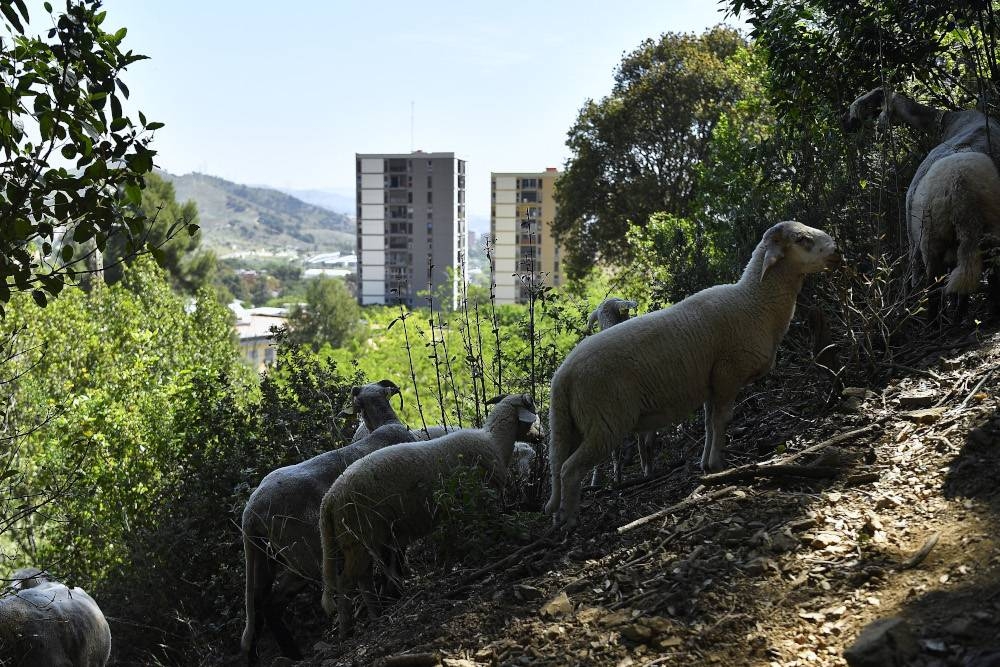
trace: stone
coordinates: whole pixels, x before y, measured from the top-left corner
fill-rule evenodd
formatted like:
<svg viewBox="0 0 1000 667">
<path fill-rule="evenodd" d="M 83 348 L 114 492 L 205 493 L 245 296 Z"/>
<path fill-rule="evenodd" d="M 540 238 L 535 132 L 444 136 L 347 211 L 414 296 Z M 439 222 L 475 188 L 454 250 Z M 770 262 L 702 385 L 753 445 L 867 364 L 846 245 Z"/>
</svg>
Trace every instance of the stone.
<svg viewBox="0 0 1000 667">
<path fill-rule="evenodd" d="M 853 644 L 844 651 L 844 657 L 850 667 L 905 667 L 919 654 L 919 647 L 906 621 L 898 616 L 878 620 L 865 627 Z"/>
<path fill-rule="evenodd" d="M 909 411 L 902 414 L 904 418 L 923 424 L 929 424 L 937 422 L 946 411 L 948 409 L 944 407 L 936 407 L 934 408 L 929 408 Z"/>
<path fill-rule="evenodd" d="M 565 615 L 570 613 L 574 610 L 572 603 L 565 592 L 562 592 L 554 598 L 542 606 L 540 611 L 543 616 L 554 617 Z"/>
<path fill-rule="evenodd" d="M 927 408 L 933 406 L 937 398 L 936 392 L 928 390 L 918 390 L 901 394 L 899 395 L 899 407 L 903 409 L 912 409 Z"/>
<path fill-rule="evenodd" d="M 543 597 L 543 592 L 539 589 L 528 585 L 518 584 L 513 587 L 514 594 L 517 599 L 523 601 L 532 601 L 540 599 Z"/>
</svg>

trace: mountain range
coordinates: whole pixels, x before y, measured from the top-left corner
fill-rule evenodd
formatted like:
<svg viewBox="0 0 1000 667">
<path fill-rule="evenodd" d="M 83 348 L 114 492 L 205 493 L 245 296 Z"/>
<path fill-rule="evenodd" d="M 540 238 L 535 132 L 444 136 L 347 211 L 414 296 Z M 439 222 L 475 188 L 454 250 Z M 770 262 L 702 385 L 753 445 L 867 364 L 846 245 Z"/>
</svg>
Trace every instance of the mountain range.
<svg viewBox="0 0 1000 667">
<path fill-rule="evenodd" d="M 310 203 L 275 189 L 242 185 L 217 177 L 194 172 L 180 176 L 161 171 L 159 175 L 173 184 L 178 202 L 193 200 L 198 207 L 203 245 L 223 255 L 257 250 L 266 252 L 291 251 L 306 253 L 325 251 L 340 251 L 353 252 L 355 245 L 355 226 L 352 216 Z"/>
</svg>

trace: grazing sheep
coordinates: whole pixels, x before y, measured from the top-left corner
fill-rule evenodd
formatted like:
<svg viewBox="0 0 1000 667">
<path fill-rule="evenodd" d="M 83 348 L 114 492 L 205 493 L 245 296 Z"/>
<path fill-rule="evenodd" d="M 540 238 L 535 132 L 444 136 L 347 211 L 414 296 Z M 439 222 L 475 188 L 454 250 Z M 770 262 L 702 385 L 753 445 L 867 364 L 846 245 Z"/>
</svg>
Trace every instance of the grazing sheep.
<svg viewBox="0 0 1000 667">
<path fill-rule="evenodd" d="M 630 314 L 630 310 L 637 308 L 637 302 L 624 300 L 617 297 L 611 297 L 599 304 L 589 317 L 587 328 L 587 333 L 591 333 L 595 324 L 600 324 L 601 331 L 629 319 Z"/>
<path fill-rule="evenodd" d="M 103 667 L 108 663 L 111 649 L 111 635 L 108 623 L 96 602 L 81 588 L 75 587 L 71 589 L 35 568 L 26 568 L 13 573 L 12 592 L 0 598 L 0 664 L 27 667 L 45 666 L 62 667 Z"/>
<path fill-rule="evenodd" d="M 651 448 L 655 440 L 655 432 L 647 432 L 631 436 L 613 450 L 612 461 L 613 478 L 616 485 L 621 484 L 622 473 L 625 463 L 625 457 L 630 446 L 634 443 L 639 454 L 641 468 L 645 477 L 650 475 L 652 468 Z M 590 315 L 587 327 L 587 334 L 591 333 L 595 323 L 599 323 L 602 331 L 629 319 L 631 309 L 637 308 L 637 302 L 624 300 L 617 297 L 611 297 L 600 303 Z M 590 484 L 597 487 L 601 480 L 601 465 L 594 468 Z"/>
<path fill-rule="evenodd" d="M 865 119 L 878 115 L 878 124 L 882 127 L 901 122 L 921 131 L 939 133 L 940 143 L 922 160 L 909 185 L 906 197 L 906 213 L 912 286 L 917 287 L 926 280 L 933 280 L 953 269 L 944 287 L 944 294 L 957 296 L 963 309 L 967 295 L 977 288 L 983 265 L 982 246 L 985 241 L 996 243 L 988 236 L 1000 234 L 1000 191 L 996 165 L 1000 164 L 1000 122 L 977 110 L 947 111 L 916 102 L 903 95 L 877 88 L 856 99 L 844 115 L 843 124 L 850 131 L 856 130 Z"/>
<path fill-rule="evenodd" d="M 323 554 L 323 608 L 331 615 L 337 610 L 341 637 L 346 636 L 353 621 L 348 593 L 359 586 L 371 618 L 379 616 L 379 604 L 372 590 L 371 572 L 375 561 L 383 559 L 389 549 L 404 549 L 410 542 L 431 532 L 435 517 L 433 495 L 436 485 L 461 466 L 479 469 L 487 481 L 498 486 L 505 483 L 516 440 L 533 432 L 538 427 L 534 404 L 529 395 L 512 395 L 504 398 L 493 408 L 482 429 L 467 429 L 424 442 L 385 448 L 352 465 L 333 483 L 323 500 L 320 513 Z"/>
<path fill-rule="evenodd" d="M 337 477 L 353 462 L 383 447 L 413 441 L 411 433 L 399 420 L 388 399 L 400 390 L 391 382 L 385 380 L 352 389 L 352 404 L 372 431 L 367 437 L 344 447 L 321 454 L 303 462 L 277 469 L 266 475 L 249 499 L 242 516 L 242 527 L 246 564 L 246 624 L 240 647 L 250 665 L 258 659 L 256 647 L 265 619 L 285 656 L 299 658 L 301 654 L 282 618 L 283 611 L 289 602 L 311 582 L 318 582 L 320 578 L 321 549 L 317 523 L 320 504 L 324 494 Z"/>
<path fill-rule="evenodd" d="M 762 237 L 738 283 L 707 288 L 668 308 L 643 315 L 586 338 L 569 353 L 553 377 L 551 387 L 549 462 L 552 476 L 552 493 L 545 510 L 568 527 L 576 526 L 582 476 L 604 459 L 628 432 L 653 430 L 680 421 L 701 404 L 705 404 L 706 442 L 701 464 L 707 472 L 724 467 L 725 428 L 730 421 L 736 396 L 746 384 L 766 374 L 773 367 L 777 348 L 789 325 L 806 274 L 821 271 L 839 259 L 833 239 L 824 232 L 791 220 L 772 226 Z"/>
</svg>

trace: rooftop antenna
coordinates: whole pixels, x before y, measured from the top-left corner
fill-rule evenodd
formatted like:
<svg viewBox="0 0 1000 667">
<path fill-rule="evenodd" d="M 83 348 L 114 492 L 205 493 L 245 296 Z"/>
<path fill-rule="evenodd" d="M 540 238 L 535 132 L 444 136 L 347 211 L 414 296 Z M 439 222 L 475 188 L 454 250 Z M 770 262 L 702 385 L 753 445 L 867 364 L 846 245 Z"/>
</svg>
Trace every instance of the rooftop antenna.
<svg viewBox="0 0 1000 667">
<path fill-rule="evenodd" d="M 414 150 L 414 110 L 415 104 L 413 100 L 411 100 L 411 106 L 410 129 L 410 152 L 412 153 Z"/>
</svg>

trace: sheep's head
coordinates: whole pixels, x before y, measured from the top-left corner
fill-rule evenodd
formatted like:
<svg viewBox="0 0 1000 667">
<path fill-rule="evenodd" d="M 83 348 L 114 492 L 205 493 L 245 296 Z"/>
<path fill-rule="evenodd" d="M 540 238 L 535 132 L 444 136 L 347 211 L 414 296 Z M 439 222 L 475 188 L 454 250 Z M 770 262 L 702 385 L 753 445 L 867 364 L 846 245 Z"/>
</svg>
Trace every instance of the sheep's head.
<svg viewBox="0 0 1000 667">
<path fill-rule="evenodd" d="M 762 242 L 764 249 L 764 259 L 760 278 L 761 282 L 770 271 L 780 263 L 792 269 L 799 274 L 815 273 L 832 267 L 841 261 L 834 239 L 824 232 L 795 221 L 785 221 L 775 225 L 765 232 Z"/>
<path fill-rule="evenodd" d="M 489 400 L 486 404 L 497 404 L 499 408 L 506 405 L 510 410 L 517 410 L 518 429 L 517 438 L 532 441 L 542 437 L 540 423 L 534 401 L 529 394 L 514 394 L 510 395 L 501 395 Z"/>
<path fill-rule="evenodd" d="M 387 402 L 394 395 L 400 395 L 400 408 L 402 408 L 402 398 L 400 388 L 390 380 L 383 379 L 376 383 L 372 383 L 359 387 L 352 387 L 351 394 L 351 403 L 341 411 L 340 416 L 347 415 L 361 414 L 367 425 L 367 419 L 372 406 L 384 402 L 391 409 Z"/>
<path fill-rule="evenodd" d="M 885 92 L 880 86 L 866 93 L 855 100 L 841 117 L 841 124 L 845 131 L 852 132 L 859 130 L 865 120 L 885 111 Z"/>
</svg>

